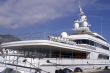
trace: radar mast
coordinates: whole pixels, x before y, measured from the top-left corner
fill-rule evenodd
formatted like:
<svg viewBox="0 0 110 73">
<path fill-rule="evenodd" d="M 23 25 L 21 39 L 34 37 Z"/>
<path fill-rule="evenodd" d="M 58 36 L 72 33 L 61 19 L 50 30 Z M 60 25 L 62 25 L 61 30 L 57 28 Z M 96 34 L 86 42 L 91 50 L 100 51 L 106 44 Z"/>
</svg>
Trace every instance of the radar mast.
<svg viewBox="0 0 110 73">
<path fill-rule="evenodd" d="M 79 3 L 80 14 L 81 16 L 84 15 L 83 9 L 82 8 L 80 4 L 80 0 Z"/>
<path fill-rule="evenodd" d="M 80 19 L 76 21 L 74 21 L 74 26 L 73 30 L 77 33 L 79 33 L 90 32 L 89 28 L 89 24 L 88 24 L 86 15 L 85 15 L 81 6 L 80 1 L 79 3 L 79 7 L 80 15 Z"/>
</svg>

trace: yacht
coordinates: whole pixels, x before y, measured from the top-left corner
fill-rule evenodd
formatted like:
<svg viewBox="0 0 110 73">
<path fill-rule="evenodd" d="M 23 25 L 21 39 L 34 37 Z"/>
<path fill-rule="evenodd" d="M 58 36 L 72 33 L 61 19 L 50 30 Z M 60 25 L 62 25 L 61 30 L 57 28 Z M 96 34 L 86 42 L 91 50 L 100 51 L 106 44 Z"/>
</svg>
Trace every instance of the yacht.
<svg viewBox="0 0 110 73">
<path fill-rule="evenodd" d="M 11 42 L 1 44 L 0 47 L 1 54 L 0 59 L 0 69 L 1 73 L 66 73 L 81 72 L 100 69 L 108 69 L 110 65 L 110 46 L 106 39 L 102 36 L 95 32 L 92 32 L 89 27 L 90 27 L 89 22 L 88 24 L 87 18 L 83 11 L 81 7 L 80 8 L 80 19 L 74 21 L 73 32 L 75 33 L 69 34 L 66 32 L 62 32 L 61 35 L 57 36 L 48 36 L 46 40 L 27 40 Z"/>
</svg>

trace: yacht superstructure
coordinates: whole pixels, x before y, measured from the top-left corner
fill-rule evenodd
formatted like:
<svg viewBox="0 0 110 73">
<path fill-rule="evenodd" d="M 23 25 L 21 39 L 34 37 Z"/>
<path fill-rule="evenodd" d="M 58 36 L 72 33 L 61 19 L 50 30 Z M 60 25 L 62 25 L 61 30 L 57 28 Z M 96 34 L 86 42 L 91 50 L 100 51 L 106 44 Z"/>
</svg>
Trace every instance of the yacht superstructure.
<svg viewBox="0 0 110 73">
<path fill-rule="evenodd" d="M 49 35 L 48 40 L 30 40 L 11 42 L 1 44 L 1 58 L 0 63 L 2 66 L 0 69 L 5 68 L 6 68 L 2 73 L 6 72 L 5 71 L 5 70 L 10 71 L 19 71 L 19 73 L 59 73 L 67 73 L 78 72 L 82 72 L 91 69 L 99 69 L 108 68 L 110 65 L 110 47 L 109 43 L 107 43 L 106 39 L 100 35 L 96 33 L 91 32 L 89 28 L 90 26 L 87 21 L 87 18 L 83 11 L 81 7 L 80 8 L 80 20 L 75 21 L 74 24 L 74 29 L 73 27 L 74 34 L 69 34 L 65 32 L 62 32 L 60 36 L 56 37 L 54 36 L 50 36 Z"/>
</svg>

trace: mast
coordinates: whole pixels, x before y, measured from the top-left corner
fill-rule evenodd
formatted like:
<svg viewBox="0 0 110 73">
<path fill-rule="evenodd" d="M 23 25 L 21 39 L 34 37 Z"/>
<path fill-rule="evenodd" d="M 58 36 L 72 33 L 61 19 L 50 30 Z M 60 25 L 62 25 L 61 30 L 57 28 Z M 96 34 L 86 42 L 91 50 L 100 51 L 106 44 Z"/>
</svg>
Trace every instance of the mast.
<svg viewBox="0 0 110 73">
<path fill-rule="evenodd" d="M 76 21 L 74 21 L 74 26 L 73 30 L 77 33 L 78 33 L 81 32 L 79 33 L 86 32 L 90 32 L 89 28 L 89 24 L 88 24 L 86 15 L 84 13 L 82 8 L 80 4 L 80 1 L 79 3 L 79 7 L 80 15 L 80 19 Z"/>
<path fill-rule="evenodd" d="M 83 9 L 82 8 L 80 4 L 80 0 L 79 3 L 79 8 L 81 17 L 83 15 L 84 15 Z"/>
</svg>

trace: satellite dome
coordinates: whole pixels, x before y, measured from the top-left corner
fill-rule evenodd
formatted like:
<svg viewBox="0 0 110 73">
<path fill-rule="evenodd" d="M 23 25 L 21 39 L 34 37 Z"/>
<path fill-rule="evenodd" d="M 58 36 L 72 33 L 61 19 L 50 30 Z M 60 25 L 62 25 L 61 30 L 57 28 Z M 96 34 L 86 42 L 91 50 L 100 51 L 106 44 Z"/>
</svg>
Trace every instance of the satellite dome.
<svg viewBox="0 0 110 73">
<path fill-rule="evenodd" d="M 61 35 L 61 37 L 67 37 L 69 35 L 65 32 L 62 32 Z"/>
<path fill-rule="evenodd" d="M 78 29 L 79 27 L 79 23 L 75 23 L 74 25 L 74 29 Z"/>
<path fill-rule="evenodd" d="M 84 14 L 81 18 L 81 21 L 86 21 L 87 19 L 87 18 Z"/>
<path fill-rule="evenodd" d="M 83 21 L 83 27 L 87 27 L 88 25 L 89 24 L 85 21 L 84 23 Z"/>
</svg>

